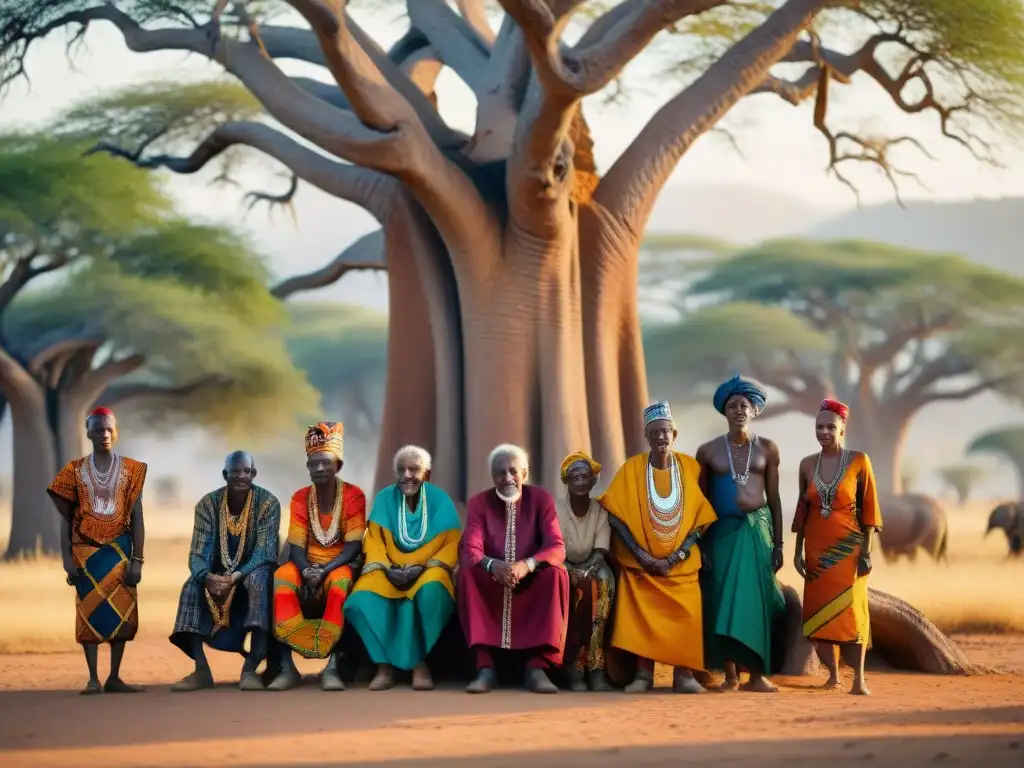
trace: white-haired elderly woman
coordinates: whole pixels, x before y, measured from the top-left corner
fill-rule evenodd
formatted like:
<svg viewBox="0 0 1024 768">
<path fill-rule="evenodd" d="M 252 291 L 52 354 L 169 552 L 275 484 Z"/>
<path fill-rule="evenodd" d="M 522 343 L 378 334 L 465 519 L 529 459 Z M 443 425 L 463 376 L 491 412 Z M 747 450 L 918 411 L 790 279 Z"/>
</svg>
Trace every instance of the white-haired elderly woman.
<svg viewBox="0 0 1024 768">
<path fill-rule="evenodd" d="M 591 495 L 601 473 L 601 464 L 585 453 L 575 452 L 566 457 L 560 468 L 560 476 L 567 493 L 558 501 L 558 517 L 566 548 L 566 566 L 569 574 L 571 592 L 570 613 L 563 666 L 569 670 L 572 691 L 592 691 L 607 691 L 612 689 L 605 674 L 604 638 L 614 596 L 615 578 L 609 563 L 611 531 L 607 512 Z"/>
<path fill-rule="evenodd" d="M 471 693 L 487 693 L 496 682 L 495 661 L 498 654 L 514 651 L 525 664 L 525 686 L 535 693 L 557 693 L 545 670 L 561 664 L 568 618 L 569 580 L 564 564 L 566 553 L 553 496 L 542 488 L 526 484 L 530 468 L 525 451 L 517 446 L 501 445 L 493 450 L 488 460 L 494 487 L 469 498 L 458 579 L 458 612 L 466 640 L 475 656 L 477 675 L 466 690 Z"/>
<path fill-rule="evenodd" d="M 412 687 L 416 690 L 430 690 L 435 686 L 425 659 L 439 638 L 455 608 L 453 573 L 457 564 L 462 522 L 451 499 L 444 491 L 429 482 L 432 463 L 430 454 L 418 446 L 405 446 L 396 453 L 394 460 L 396 483 L 381 490 L 373 501 L 363 542 L 365 561 L 361 575 L 344 608 L 346 619 L 356 629 L 377 669 L 369 690 L 385 690 L 395 685 L 395 669 L 412 670 Z"/>
</svg>

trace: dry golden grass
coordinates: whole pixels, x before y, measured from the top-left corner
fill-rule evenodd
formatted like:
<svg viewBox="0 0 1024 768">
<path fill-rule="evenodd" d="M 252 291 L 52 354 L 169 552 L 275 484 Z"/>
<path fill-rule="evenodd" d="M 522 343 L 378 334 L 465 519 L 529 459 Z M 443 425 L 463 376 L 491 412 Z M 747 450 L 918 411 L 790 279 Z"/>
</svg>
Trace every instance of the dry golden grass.
<svg viewBox="0 0 1024 768">
<path fill-rule="evenodd" d="M 887 564 L 878 555 L 871 585 L 907 600 L 947 632 L 1024 632 L 1024 603 L 1018 590 L 1024 576 L 1024 562 L 1005 562 L 1006 544 L 1002 535 L 982 536 L 992 502 L 974 502 L 962 508 L 950 506 L 950 565 L 938 565 L 921 556 L 916 563 Z M 73 597 L 57 558 L 41 558 L 0 565 L 0 653 L 50 653 L 75 649 Z M 140 635 L 166 638 L 173 625 L 179 591 L 186 576 L 191 517 L 190 510 L 147 510 L 147 546 L 143 582 L 140 586 Z M 793 541 L 787 541 L 787 563 L 780 576 L 784 584 L 801 584 L 791 564 Z M 7 530 L 5 516 L 0 514 L 0 530 Z"/>
</svg>

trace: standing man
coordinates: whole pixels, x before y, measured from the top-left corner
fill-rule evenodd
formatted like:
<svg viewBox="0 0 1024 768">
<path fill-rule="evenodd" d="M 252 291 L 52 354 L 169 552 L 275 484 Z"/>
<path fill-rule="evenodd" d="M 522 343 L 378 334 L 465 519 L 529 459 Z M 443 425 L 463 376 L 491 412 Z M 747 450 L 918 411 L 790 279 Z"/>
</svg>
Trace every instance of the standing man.
<svg viewBox="0 0 1024 768">
<path fill-rule="evenodd" d="M 625 688 L 629 693 L 645 693 L 653 687 L 654 662 L 675 666 L 673 689 L 678 693 L 699 693 L 705 690 L 694 677 L 693 670 L 704 670 L 701 591 L 697 576 L 701 566 L 700 535 L 717 518 L 699 486 L 700 466 L 694 458 L 672 450 L 678 435 L 668 401 L 661 401 L 644 409 L 644 430 L 650 451 L 628 458 L 598 501 L 607 510 L 612 531 L 612 556 L 618 568 L 617 600 L 611 645 L 638 656 L 636 679 Z"/>
<path fill-rule="evenodd" d="M 217 650 L 239 653 L 245 657 L 239 683 L 240 690 L 263 690 L 263 683 L 255 671 L 267 654 L 272 576 L 277 557 L 280 517 L 280 501 L 268 491 L 253 484 L 257 472 L 252 455 L 237 450 L 226 458 L 222 476 L 227 485 L 204 496 L 195 507 L 194 527 L 189 560 L 190 576 L 182 588 L 175 625 L 169 640 L 195 662 L 195 670 L 170 689 L 175 692 L 190 691 L 213 687 L 214 681 L 204 650 L 204 643 Z M 243 650 L 246 633 L 251 633 L 250 651 Z"/>
<path fill-rule="evenodd" d="M 751 423 L 765 407 L 768 392 L 758 382 L 736 375 L 717 388 L 713 399 L 714 407 L 727 418 L 728 433 L 699 447 L 696 456 L 701 468 L 701 485 L 719 519 L 709 527 L 703 546 L 711 566 L 702 575 L 705 610 L 705 655 L 708 668 L 723 668 L 727 677 L 719 690 L 732 691 L 739 689 L 739 666 L 751 674 L 743 690 L 772 693 L 778 689 L 765 677 L 771 672 L 773 626 L 785 614 L 785 601 L 776 574 L 783 565 L 782 515 L 779 488 L 779 448 L 774 442 L 751 432 Z"/>
<path fill-rule="evenodd" d="M 361 542 L 366 526 L 365 496 L 362 490 L 338 477 L 343 465 L 343 424 L 334 422 L 322 422 L 308 427 L 305 442 L 306 464 L 312 484 L 296 492 L 291 499 L 288 538 L 289 561 L 277 569 L 274 575 L 274 634 L 286 647 L 282 649 L 282 670 L 269 686 L 269 690 L 285 690 L 295 687 L 302 680 L 291 656 L 292 649 L 306 658 L 330 658 L 321 675 L 321 688 L 326 691 L 346 690 L 339 672 L 335 649 L 344 628 L 343 606 L 354 582 L 353 564 L 361 553 Z"/>
<path fill-rule="evenodd" d="M 83 647 L 90 677 L 82 694 L 133 693 L 142 690 L 121 681 L 120 670 L 126 642 L 134 639 L 138 629 L 137 586 L 141 580 L 145 536 L 142 503 L 142 493 L 147 471 L 146 464 L 115 454 L 113 449 L 118 437 L 115 417 L 111 409 L 95 408 L 86 421 L 86 433 L 94 449 L 89 456 L 71 461 L 63 467 L 47 490 L 61 517 L 61 551 L 68 585 L 76 589 L 76 639 Z M 111 650 L 110 674 L 101 688 L 97 672 L 98 644 L 109 643 Z"/>
<path fill-rule="evenodd" d="M 525 663 L 525 688 L 536 693 L 558 693 L 545 670 L 562 662 L 569 611 L 569 580 L 564 564 L 566 553 L 553 496 L 541 487 L 525 485 L 529 473 L 528 454 L 519 446 L 501 445 L 494 449 L 488 459 L 494 487 L 470 497 L 467 504 L 467 518 L 457 579 L 458 612 L 468 646 L 475 653 L 477 676 L 468 686 L 467 693 L 488 693 L 496 683 L 495 653 L 517 651 Z"/>
</svg>

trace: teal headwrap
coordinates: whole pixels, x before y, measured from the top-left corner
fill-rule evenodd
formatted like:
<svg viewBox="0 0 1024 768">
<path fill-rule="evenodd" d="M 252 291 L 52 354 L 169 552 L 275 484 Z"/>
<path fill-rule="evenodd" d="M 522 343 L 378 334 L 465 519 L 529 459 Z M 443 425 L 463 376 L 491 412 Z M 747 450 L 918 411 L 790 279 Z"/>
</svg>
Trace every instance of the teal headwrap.
<svg viewBox="0 0 1024 768">
<path fill-rule="evenodd" d="M 724 415 L 726 403 L 732 396 L 740 395 L 748 399 L 753 407 L 755 415 L 761 414 L 766 404 L 767 398 L 767 391 L 758 381 L 736 375 L 720 385 L 714 394 L 713 403 L 716 410 Z"/>
</svg>

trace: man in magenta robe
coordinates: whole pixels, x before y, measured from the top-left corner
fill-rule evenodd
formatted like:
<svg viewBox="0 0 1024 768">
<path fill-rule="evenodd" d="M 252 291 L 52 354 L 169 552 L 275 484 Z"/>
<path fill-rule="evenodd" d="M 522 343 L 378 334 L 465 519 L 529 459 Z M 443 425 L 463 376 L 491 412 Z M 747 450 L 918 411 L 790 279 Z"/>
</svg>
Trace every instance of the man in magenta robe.
<svg viewBox="0 0 1024 768">
<path fill-rule="evenodd" d="M 528 460 L 524 450 L 507 444 L 493 450 L 489 460 L 495 487 L 469 498 L 457 581 L 458 614 L 468 644 L 475 655 L 477 674 L 466 690 L 470 693 L 488 693 L 496 682 L 495 653 L 517 651 L 525 660 L 525 686 L 535 693 L 557 693 L 557 689 L 544 670 L 561 662 L 566 637 L 569 608 L 569 577 L 563 564 L 566 553 L 553 496 L 541 487 L 524 485 L 528 475 Z"/>
</svg>

